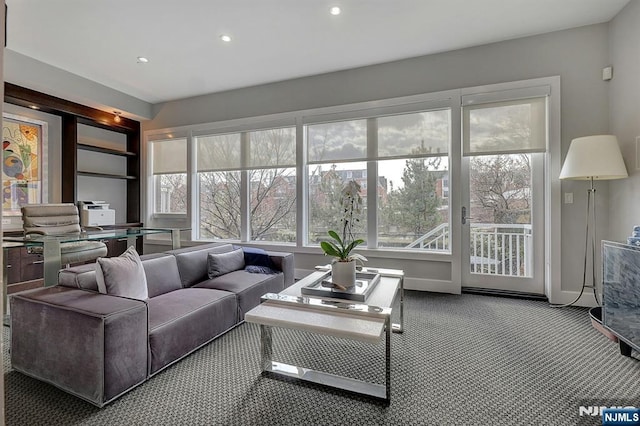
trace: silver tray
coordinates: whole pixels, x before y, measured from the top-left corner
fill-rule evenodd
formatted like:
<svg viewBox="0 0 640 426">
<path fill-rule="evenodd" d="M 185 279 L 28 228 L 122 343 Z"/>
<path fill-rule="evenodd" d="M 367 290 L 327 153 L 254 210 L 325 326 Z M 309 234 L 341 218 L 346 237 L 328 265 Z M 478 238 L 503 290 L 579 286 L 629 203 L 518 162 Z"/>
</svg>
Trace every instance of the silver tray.
<svg viewBox="0 0 640 426">
<path fill-rule="evenodd" d="M 360 302 L 364 302 L 380 280 L 380 274 L 365 272 L 356 272 L 356 281 L 353 286 L 347 287 L 345 289 L 337 288 L 331 281 L 331 274 L 301 288 L 301 294 L 307 295 L 331 298 L 336 298 L 350 300 Z"/>
</svg>

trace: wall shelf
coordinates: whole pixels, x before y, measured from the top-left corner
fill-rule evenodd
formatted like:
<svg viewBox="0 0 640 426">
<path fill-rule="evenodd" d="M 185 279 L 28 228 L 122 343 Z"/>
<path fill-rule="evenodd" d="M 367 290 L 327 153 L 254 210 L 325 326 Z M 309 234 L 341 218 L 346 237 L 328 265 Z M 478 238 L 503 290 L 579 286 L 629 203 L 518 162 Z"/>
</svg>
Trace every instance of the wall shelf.
<svg viewBox="0 0 640 426">
<path fill-rule="evenodd" d="M 136 180 L 137 178 L 136 176 L 128 175 L 109 174 L 103 173 L 83 171 L 77 171 L 77 175 L 80 176 L 85 176 L 103 178 L 117 179 Z"/>
<path fill-rule="evenodd" d="M 88 151 L 98 152 L 99 153 L 115 155 L 127 157 L 134 157 L 138 154 L 128 151 L 122 151 L 113 149 L 105 148 L 87 144 L 81 143 L 77 143 L 77 149 Z"/>
</svg>

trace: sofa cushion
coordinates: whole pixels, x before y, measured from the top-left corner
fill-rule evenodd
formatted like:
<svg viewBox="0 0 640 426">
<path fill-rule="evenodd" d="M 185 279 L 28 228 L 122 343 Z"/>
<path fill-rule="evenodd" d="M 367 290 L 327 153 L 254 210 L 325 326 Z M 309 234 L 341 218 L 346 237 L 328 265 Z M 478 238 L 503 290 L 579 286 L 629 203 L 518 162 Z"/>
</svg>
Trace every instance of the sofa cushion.
<svg viewBox="0 0 640 426">
<path fill-rule="evenodd" d="M 242 248 L 225 253 L 209 253 L 207 259 L 207 264 L 208 278 L 213 278 L 238 270 L 243 269 L 245 266 L 244 254 Z"/>
<path fill-rule="evenodd" d="M 148 294 L 150 298 L 172 291 L 182 288 L 176 260 L 174 256 L 162 253 L 145 255 L 140 257 L 144 268 L 147 282 Z"/>
<path fill-rule="evenodd" d="M 149 374 L 153 374 L 195 350 L 235 325 L 237 321 L 237 306 L 236 297 L 231 293 L 218 290 L 195 288 L 186 288 L 177 290 L 157 296 L 148 300 L 149 320 Z"/>
<path fill-rule="evenodd" d="M 150 298 L 182 287 L 175 257 L 165 253 L 142 254 L 140 257 L 146 275 L 148 294 Z M 89 290 L 98 291 L 95 269 L 95 263 L 80 265 L 64 269 L 59 272 L 59 284 L 64 286 Z"/>
<path fill-rule="evenodd" d="M 183 287 L 190 287 L 195 284 L 207 279 L 207 258 L 209 253 L 225 253 L 233 250 L 233 246 L 229 244 L 212 243 L 203 245 L 168 251 L 167 253 L 174 255 L 176 258 L 181 281 Z"/>
<path fill-rule="evenodd" d="M 282 273 L 271 275 L 251 273 L 243 270 L 235 271 L 197 284 L 192 288 L 218 289 L 234 293 L 238 300 L 238 321 L 242 321 L 246 312 L 259 305 L 261 296 L 271 292 L 276 293 L 284 290 L 284 277 Z"/>
<path fill-rule="evenodd" d="M 145 272 L 138 254 L 134 247 L 130 246 L 122 255 L 112 258 L 98 258 L 96 264 L 96 279 L 99 292 L 110 295 L 126 297 L 143 300 L 148 298 L 147 282 Z"/>
</svg>

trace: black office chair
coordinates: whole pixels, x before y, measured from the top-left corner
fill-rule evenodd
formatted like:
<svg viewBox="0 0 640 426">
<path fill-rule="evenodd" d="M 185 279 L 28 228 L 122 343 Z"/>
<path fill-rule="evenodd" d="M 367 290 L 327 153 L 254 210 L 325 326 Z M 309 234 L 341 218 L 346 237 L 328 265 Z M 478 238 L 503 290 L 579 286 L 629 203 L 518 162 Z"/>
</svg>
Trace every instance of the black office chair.
<svg viewBox="0 0 640 426">
<path fill-rule="evenodd" d="M 83 230 L 80 225 L 79 213 L 75 204 L 69 203 L 60 204 L 28 204 L 21 208 L 25 238 L 36 235 L 80 235 Z M 61 264 L 66 265 L 94 260 L 107 255 L 107 247 L 102 241 L 73 241 L 60 243 L 61 259 Z M 38 254 L 43 254 L 43 246 L 30 246 L 28 252 Z M 91 229 L 101 229 L 95 227 Z"/>
</svg>

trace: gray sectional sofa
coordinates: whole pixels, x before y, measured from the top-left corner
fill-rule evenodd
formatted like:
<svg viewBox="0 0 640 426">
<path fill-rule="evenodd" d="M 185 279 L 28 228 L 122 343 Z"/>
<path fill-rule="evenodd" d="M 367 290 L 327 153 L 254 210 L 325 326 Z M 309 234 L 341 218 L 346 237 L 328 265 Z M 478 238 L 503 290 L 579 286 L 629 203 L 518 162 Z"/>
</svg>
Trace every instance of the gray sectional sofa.
<svg viewBox="0 0 640 426">
<path fill-rule="evenodd" d="M 294 282 L 294 258 L 290 253 L 267 252 L 274 273 L 251 273 L 241 268 L 209 280 L 207 272 L 208 253 L 226 253 L 234 250 L 230 244 L 209 244 L 200 246 L 141 256 L 149 295 L 145 301 L 98 293 L 94 265 L 84 265 L 63 270 L 59 274 L 59 285 L 11 296 L 11 361 L 13 369 L 51 384 L 101 407 L 107 404 L 164 369 L 242 322 L 246 312 L 259 304 L 261 295 L 270 292 L 279 292 Z"/>
</svg>

